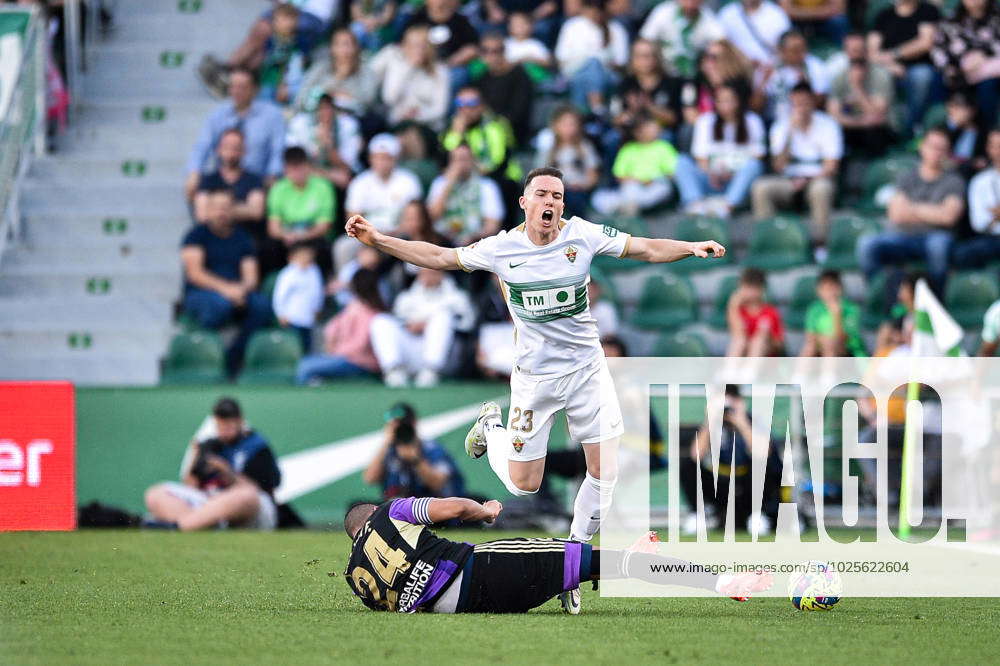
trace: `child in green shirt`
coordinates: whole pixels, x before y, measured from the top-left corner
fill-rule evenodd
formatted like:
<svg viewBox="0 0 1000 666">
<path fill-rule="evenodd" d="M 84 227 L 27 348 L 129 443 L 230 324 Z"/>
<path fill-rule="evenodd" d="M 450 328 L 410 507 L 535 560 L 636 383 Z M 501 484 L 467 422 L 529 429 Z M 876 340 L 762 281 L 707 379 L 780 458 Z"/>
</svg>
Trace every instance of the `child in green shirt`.
<svg viewBox="0 0 1000 666">
<path fill-rule="evenodd" d="M 661 129 L 659 123 L 650 116 L 638 119 L 633 130 L 633 138 L 619 150 L 613 166 L 613 173 L 619 184 L 617 188 L 603 188 L 594 194 L 592 204 L 597 211 L 606 216 L 618 213 L 630 215 L 655 207 L 665 202 L 672 192 L 670 178 L 676 170 L 677 152 L 669 142 L 659 138 Z"/>
</svg>

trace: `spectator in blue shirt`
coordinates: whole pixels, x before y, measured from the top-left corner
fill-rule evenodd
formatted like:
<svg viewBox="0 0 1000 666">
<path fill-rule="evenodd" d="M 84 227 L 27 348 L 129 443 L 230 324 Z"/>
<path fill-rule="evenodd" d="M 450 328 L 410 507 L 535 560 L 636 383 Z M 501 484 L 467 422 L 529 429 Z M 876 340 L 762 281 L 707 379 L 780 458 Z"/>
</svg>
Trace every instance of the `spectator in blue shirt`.
<svg viewBox="0 0 1000 666">
<path fill-rule="evenodd" d="M 236 69 L 231 73 L 229 85 L 230 101 L 224 103 L 209 116 L 190 155 L 187 166 L 188 176 L 186 184 L 186 191 L 189 201 L 193 199 L 201 173 L 213 170 L 211 162 L 218 143 L 225 131 L 235 127 L 241 131 L 245 140 L 244 169 L 272 180 L 282 175 L 282 157 L 284 149 L 285 125 L 280 108 L 269 102 L 257 99 L 258 85 L 252 72 L 245 69 Z"/>
<path fill-rule="evenodd" d="M 226 352 L 227 370 L 231 376 L 235 375 L 241 365 L 246 344 L 253 332 L 267 324 L 271 317 L 271 310 L 267 298 L 258 291 L 259 274 L 253 241 L 248 233 L 236 225 L 232 217 L 233 195 L 227 188 L 212 192 L 208 197 L 206 222 L 195 226 L 183 239 L 181 253 L 185 283 L 184 296 L 184 309 L 200 326 L 210 329 L 217 329 L 234 319 L 240 320 L 240 331 Z"/>
<path fill-rule="evenodd" d="M 365 482 L 381 485 L 383 498 L 388 499 L 399 497 L 437 497 L 460 496 L 464 495 L 464 481 L 454 461 L 441 444 L 434 440 L 422 440 L 417 434 L 416 414 L 412 406 L 406 403 L 397 403 L 385 413 L 385 438 L 380 449 L 373 458 L 363 475 Z"/>
</svg>

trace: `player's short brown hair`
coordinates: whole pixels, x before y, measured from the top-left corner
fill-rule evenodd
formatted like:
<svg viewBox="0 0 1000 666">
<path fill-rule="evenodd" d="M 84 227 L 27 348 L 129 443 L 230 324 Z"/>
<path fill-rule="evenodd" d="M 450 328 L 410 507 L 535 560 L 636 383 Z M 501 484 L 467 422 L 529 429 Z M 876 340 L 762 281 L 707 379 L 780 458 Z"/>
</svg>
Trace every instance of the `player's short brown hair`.
<svg viewBox="0 0 1000 666">
<path fill-rule="evenodd" d="M 348 535 L 353 539 L 377 507 L 374 503 L 362 502 L 351 506 L 344 518 L 344 528 Z"/>
<path fill-rule="evenodd" d="M 522 191 L 527 189 L 534 178 L 541 176 L 551 176 L 557 178 L 561 181 L 563 180 L 563 174 L 561 170 L 553 166 L 543 166 L 531 170 L 526 176 L 523 183 Z"/>
</svg>

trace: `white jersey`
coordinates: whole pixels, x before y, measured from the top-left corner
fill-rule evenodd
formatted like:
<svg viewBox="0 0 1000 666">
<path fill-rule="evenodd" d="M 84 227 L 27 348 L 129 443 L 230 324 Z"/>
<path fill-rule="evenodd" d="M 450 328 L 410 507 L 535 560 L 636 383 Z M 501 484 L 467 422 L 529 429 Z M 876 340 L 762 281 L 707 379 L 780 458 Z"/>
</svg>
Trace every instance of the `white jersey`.
<svg viewBox="0 0 1000 666">
<path fill-rule="evenodd" d="M 479 270 L 490 271 L 497 275 L 514 322 L 516 335 L 515 367 L 520 373 L 553 377 L 567 375 L 603 357 L 596 321 L 590 312 L 587 291 L 591 261 L 598 255 L 625 257 L 631 236 L 612 227 L 590 223 L 576 216 L 568 221 L 561 220 L 558 238 L 544 246 L 537 246 L 528 238 L 524 224 L 511 231 L 505 231 L 456 250 L 459 265 L 466 271 Z"/>
</svg>

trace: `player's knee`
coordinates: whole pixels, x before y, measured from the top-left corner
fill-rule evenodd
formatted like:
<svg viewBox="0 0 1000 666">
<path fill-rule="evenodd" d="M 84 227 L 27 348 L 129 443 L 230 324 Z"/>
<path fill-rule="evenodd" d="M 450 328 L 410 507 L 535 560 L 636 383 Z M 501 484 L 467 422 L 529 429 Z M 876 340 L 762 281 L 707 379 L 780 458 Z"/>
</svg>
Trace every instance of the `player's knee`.
<svg viewBox="0 0 1000 666">
<path fill-rule="evenodd" d="M 150 487 L 145 491 L 144 498 L 144 502 L 147 509 L 151 512 L 155 513 L 159 506 L 163 497 L 166 493 L 165 484 L 159 483 Z"/>
<path fill-rule="evenodd" d="M 540 479 L 536 481 L 532 480 L 518 480 L 512 479 L 513 488 L 510 489 L 514 495 L 521 496 L 531 495 L 537 493 L 540 487 L 541 483 Z"/>
</svg>

